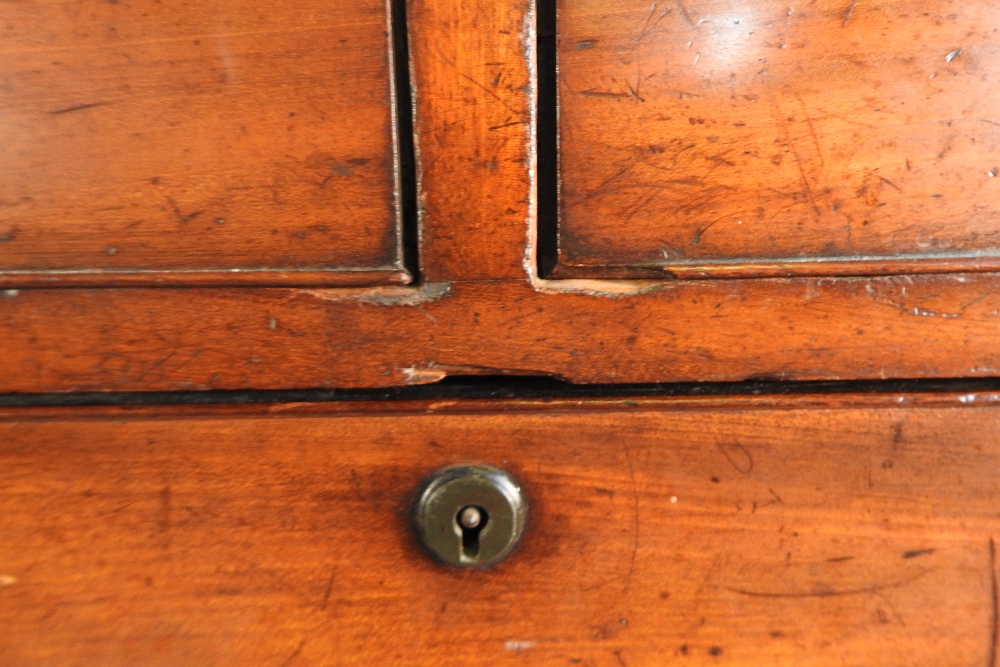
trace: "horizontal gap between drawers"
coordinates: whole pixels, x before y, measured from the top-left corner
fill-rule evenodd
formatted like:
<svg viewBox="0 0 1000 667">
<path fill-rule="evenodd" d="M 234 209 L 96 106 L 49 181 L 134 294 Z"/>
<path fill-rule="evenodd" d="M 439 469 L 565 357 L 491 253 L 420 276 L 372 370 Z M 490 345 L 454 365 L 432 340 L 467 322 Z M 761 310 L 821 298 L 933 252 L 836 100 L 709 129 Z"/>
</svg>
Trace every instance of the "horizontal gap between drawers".
<svg viewBox="0 0 1000 667">
<path fill-rule="evenodd" d="M 575 385 L 548 378 L 497 376 L 453 376 L 432 384 L 394 388 L 365 389 L 241 390 L 204 391 L 39 393 L 0 394 L 0 407 L 178 405 L 300 403 L 440 400 L 445 399 L 480 400 L 503 399 L 590 399 L 720 396 L 780 396 L 838 394 L 965 393 L 1000 392 L 1000 378 L 960 379 L 927 379 L 872 381 L 828 381 L 782 382 L 757 380 L 741 382 L 596 385 Z"/>
</svg>

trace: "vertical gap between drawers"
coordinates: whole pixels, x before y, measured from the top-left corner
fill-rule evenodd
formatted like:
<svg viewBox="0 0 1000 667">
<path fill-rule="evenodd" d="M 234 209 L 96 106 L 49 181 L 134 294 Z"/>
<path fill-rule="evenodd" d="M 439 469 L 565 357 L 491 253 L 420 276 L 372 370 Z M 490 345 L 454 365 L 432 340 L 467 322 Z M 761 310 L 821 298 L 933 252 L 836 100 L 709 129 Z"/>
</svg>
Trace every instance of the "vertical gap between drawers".
<svg viewBox="0 0 1000 667">
<path fill-rule="evenodd" d="M 413 277 L 413 281 L 419 281 L 419 227 L 417 203 L 417 181 L 413 115 L 414 111 L 408 35 L 406 0 L 390 0 L 392 47 L 393 84 L 395 89 L 394 102 L 397 147 L 399 200 L 401 229 L 402 258 L 404 267 Z"/>
<path fill-rule="evenodd" d="M 538 272 L 541 277 L 548 277 L 555 268 L 558 258 L 559 174 L 558 97 L 557 26 L 557 0 L 536 0 L 537 50 L 537 192 L 537 250 Z"/>
</svg>

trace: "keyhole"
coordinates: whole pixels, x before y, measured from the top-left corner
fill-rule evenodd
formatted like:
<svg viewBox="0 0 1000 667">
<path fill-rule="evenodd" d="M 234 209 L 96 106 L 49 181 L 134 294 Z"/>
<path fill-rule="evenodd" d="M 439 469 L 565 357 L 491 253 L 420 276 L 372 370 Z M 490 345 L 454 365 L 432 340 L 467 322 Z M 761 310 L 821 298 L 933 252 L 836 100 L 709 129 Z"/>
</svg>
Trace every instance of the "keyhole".
<svg viewBox="0 0 1000 667">
<path fill-rule="evenodd" d="M 464 560 L 474 560 L 478 557 L 480 549 L 479 536 L 489 520 L 488 513 L 481 507 L 471 505 L 463 508 L 457 513 L 456 520 L 462 532 L 462 556 Z"/>
</svg>

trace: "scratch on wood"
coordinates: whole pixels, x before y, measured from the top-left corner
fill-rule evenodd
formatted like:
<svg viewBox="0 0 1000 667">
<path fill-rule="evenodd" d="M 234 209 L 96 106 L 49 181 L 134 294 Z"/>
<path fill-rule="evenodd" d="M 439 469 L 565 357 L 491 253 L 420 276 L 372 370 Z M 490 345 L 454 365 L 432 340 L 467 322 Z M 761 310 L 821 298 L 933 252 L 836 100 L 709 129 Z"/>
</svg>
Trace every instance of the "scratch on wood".
<svg viewBox="0 0 1000 667">
<path fill-rule="evenodd" d="M 988 667 L 997 667 L 998 639 L 1000 635 L 1000 605 L 1000 596 L 998 596 L 998 582 L 996 570 L 996 556 L 994 538 L 989 538 L 989 557 L 991 592 L 991 598 L 992 620 L 990 649 Z"/>
<path fill-rule="evenodd" d="M 829 589 L 809 591 L 758 591 L 733 587 L 727 588 L 730 592 L 751 597 L 770 598 L 817 598 L 840 597 L 867 594 L 877 594 L 885 590 L 897 589 L 912 583 L 924 575 L 927 571 L 920 571 L 916 575 L 899 581 L 882 584 L 874 584 L 866 587 L 843 589 Z"/>
<path fill-rule="evenodd" d="M 878 178 L 884 183 L 888 185 L 896 190 L 901 193 L 904 191 L 897 185 L 885 177 L 879 176 Z"/>
<path fill-rule="evenodd" d="M 623 441 L 623 446 L 629 471 L 633 501 L 633 542 L 632 549 L 626 582 L 624 590 L 627 592 L 630 588 L 636 562 L 639 541 L 640 521 L 639 499 L 635 474 L 631 453 L 628 443 Z"/>
<path fill-rule="evenodd" d="M 179 223 L 185 224 L 193 220 L 206 212 L 204 210 L 200 210 L 187 214 L 183 214 L 179 207 L 172 198 L 168 197 L 167 200 L 173 212 L 177 218 Z"/>
<path fill-rule="evenodd" d="M 585 97 L 598 97 L 621 98 L 633 97 L 633 93 L 627 92 L 620 92 L 602 91 L 594 89 L 588 89 L 590 90 L 581 91 L 578 95 Z"/>
<path fill-rule="evenodd" d="M 789 122 L 781 111 L 780 106 L 774 101 L 772 114 L 778 123 L 785 137 L 789 151 L 792 155 L 798 169 L 802 186 L 802 193 L 808 200 L 813 210 L 815 219 L 819 221 L 822 216 L 822 210 L 818 202 L 806 172 L 805 165 L 796 147 L 794 138 L 789 127 Z M 818 142 L 814 136 L 814 140 Z"/>
<path fill-rule="evenodd" d="M 978 303 L 987 297 L 992 293 L 990 292 L 986 292 L 975 299 L 967 303 L 959 308 L 958 313 L 964 313 L 965 310 L 974 305 Z"/>
<path fill-rule="evenodd" d="M 518 115 L 524 115 L 523 111 L 515 108 L 511 105 L 509 101 L 504 99 L 489 87 L 477 81 L 464 73 L 459 73 L 460 76 L 482 90 L 502 104 L 507 110 Z"/>
<path fill-rule="evenodd" d="M 331 570 L 327 586 L 325 591 L 320 605 L 320 609 L 325 610 L 328 606 L 331 595 L 333 590 L 334 582 L 334 576 L 335 574 L 333 570 Z"/>
<path fill-rule="evenodd" d="M 821 146 L 813 122 L 812 118 L 809 113 L 808 107 L 800 95 L 796 93 L 796 97 L 806 121 L 806 125 L 810 134 L 817 152 L 817 156 L 819 163 L 819 173 L 825 169 L 825 163 Z"/>
<path fill-rule="evenodd" d="M 305 640 L 303 639 L 297 647 L 284 663 L 283 662 L 281 667 L 289 667 L 293 662 L 297 658 L 301 652 L 305 644 Z"/>
<path fill-rule="evenodd" d="M 652 3 L 642 28 L 632 46 L 633 51 L 638 48 L 643 40 L 652 33 L 661 20 L 671 12 L 669 8 L 660 13 L 654 21 L 653 17 L 658 8 L 657 3 Z"/>
<path fill-rule="evenodd" d="M 89 109 L 106 105 L 108 102 L 95 102 L 93 103 L 89 103 L 76 105 L 65 108 L 54 110 L 49 112 L 50 115 L 59 115 Z"/>
<path fill-rule="evenodd" d="M 901 614 L 897 610 L 889 597 L 881 592 L 876 592 L 874 595 L 884 601 L 889 608 L 893 615 L 902 627 L 906 628 L 906 624 Z"/>
<path fill-rule="evenodd" d="M 732 467 L 737 471 L 743 474 L 749 474 L 753 471 L 754 463 L 752 455 L 748 449 L 742 445 L 737 443 L 729 444 L 718 443 L 717 447 Z"/>
<path fill-rule="evenodd" d="M 936 550 L 933 548 L 926 548 L 924 549 L 911 550 L 902 554 L 902 559 L 909 559 L 925 555 L 933 554 Z"/>
<path fill-rule="evenodd" d="M 690 241 L 689 245 L 694 246 L 700 243 L 704 234 L 716 224 L 722 220 L 731 217 L 736 214 L 728 214 L 714 220 L 703 227 L 698 228 Z"/>
<path fill-rule="evenodd" d="M 512 121 L 497 125 L 491 126 L 487 129 L 490 131 L 495 131 L 509 127 L 526 124 L 527 121 L 523 120 L 518 120 L 516 121 Z"/>
<path fill-rule="evenodd" d="M 639 95 L 639 87 L 641 84 L 641 80 L 637 80 L 637 84 L 634 88 L 631 83 L 626 80 L 625 83 L 629 90 L 629 95 L 633 98 L 639 102 L 645 102 L 645 99 Z"/>
<path fill-rule="evenodd" d="M 160 502 L 159 531 L 165 537 L 164 548 L 169 548 L 171 543 L 170 535 L 172 527 L 172 496 L 170 484 L 165 482 L 161 489 L 159 497 Z"/>
<path fill-rule="evenodd" d="M 674 0 L 677 7 L 682 17 L 685 22 L 689 27 L 697 29 L 697 26 L 692 19 L 687 9 L 683 3 L 679 0 Z"/>
</svg>

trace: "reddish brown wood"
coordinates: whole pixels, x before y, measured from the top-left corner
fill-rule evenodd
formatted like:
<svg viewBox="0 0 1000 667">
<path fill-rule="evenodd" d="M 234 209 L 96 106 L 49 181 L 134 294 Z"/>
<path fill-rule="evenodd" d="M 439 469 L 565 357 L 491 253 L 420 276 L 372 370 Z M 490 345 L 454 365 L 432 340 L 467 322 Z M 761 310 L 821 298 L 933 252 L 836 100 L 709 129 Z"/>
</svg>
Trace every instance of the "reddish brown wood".
<svg viewBox="0 0 1000 667">
<path fill-rule="evenodd" d="M 7 289 L 0 291 L 0 391 L 146 390 L 381 386 L 428 382 L 456 374 L 548 374 L 578 382 L 722 381 L 761 378 L 788 380 L 997 376 L 1000 364 L 995 342 L 1000 276 L 994 273 L 861 278 L 630 282 L 582 280 L 538 280 L 531 276 L 534 196 L 531 48 L 535 37 L 530 3 L 459 0 L 415 0 L 408 5 L 421 183 L 424 283 L 416 288 L 330 289 Z M 279 8 L 266 15 L 242 10 L 231 26 L 210 32 L 199 47 L 185 31 L 209 9 L 173 9 L 179 21 L 150 27 L 151 41 L 136 44 L 136 56 L 177 53 L 174 66 L 158 61 L 154 103 L 166 104 L 164 95 L 215 57 L 198 51 L 232 37 L 237 65 L 267 46 L 283 55 L 265 69 L 253 70 L 243 110 L 265 129 L 283 94 L 313 105 L 319 88 L 334 111 L 324 116 L 312 105 L 307 125 L 312 139 L 349 146 L 389 117 L 389 100 L 365 86 L 388 85 L 383 5 L 315 8 L 316 27 L 290 32 L 279 27 L 303 21 L 309 7 Z M 115 277 L 122 284 L 222 285 L 249 282 L 321 281 L 323 273 L 275 270 L 252 275 L 159 269 L 154 263 Z M 147 70 L 116 64 L 113 37 L 75 34 L 56 20 L 38 40 L 80 41 L 68 55 L 99 54 L 108 77 L 151 77 Z M 897 257 L 885 262 L 828 263 L 816 271 L 956 271 L 962 264 Z M 46 122 L 96 123 L 105 114 L 148 120 L 133 93 L 121 92 L 121 102 L 56 114 Z M 878 7 L 855 8 L 846 35 L 884 24 L 898 31 L 872 53 L 891 54 L 903 48 L 896 19 L 888 20 Z M 207 153 L 177 157 L 189 144 L 169 141 L 138 155 L 129 168 L 162 158 L 179 169 L 203 168 Z M 87 25 L 142 26 L 152 18 L 114 18 L 139 7 L 110 5 L 84 17 Z M 206 135 L 184 134 L 214 157 L 231 117 L 215 117 Z M 397 264 L 386 272 L 332 271 L 330 281 L 408 280 Z M 812 30 L 829 17 L 830 4 L 815 5 L 788 18 L 792 27 Z M 680 9 L 657 5 L 666 14 L 640 45 L 662 44 Z M 605 24 L 586 4 L 564 10 L 565 31 L 577 20 Z M 194 96 L 201 101 L 223 99 L 237 83 L 213 81 Z M 973 13 L 993 11 L 974 2 L 934 29 L 944 34 Z M 237 182 L 258 178 L 259 160 L 233 160 Z M 255 134 L 270 147 L 306 147 L 285 133 Z M 242 250 L 228 243 L 202 243 L 205 261 Z M 609 259 L 596 268 L 606 277 L 625 278 L 636 265 L 613 265 Z M 70 90 L 56 86 L 11 100 L 28 104 Z M 22 65 L 43 54 L 15 44 L 9 57 Z M 616 217 L 616 241 L 627 243 L 636 225 Z M 75 277 L 77 284 L 98 285 L 112 274 L 100 272 Z M 107 179 L 99 189 L 115 197 L 128 180 Z M 158 255 L 165 263 L 185 252 L 183 243 L 166 240 L 176 250 Z M 317 254 L 332 250 L 309 235 L 301 243 Z M 363 166 L 389 177 L 389 162 L 373 160 Z M 730 264 L 726 270 L 746 277 L 761 267 Z M 291 217 L 276 216 L 273 228 L 292 232 Z M 580 50 L 580 59 L 606 52 L 596 43 Z M 310 215 L 327 215 L 329 209 L 301 200 Z M 972 90 L 973 78 L 957 70 L 954 82 Z M 245 226 L 247 243 L 272 242 Z M 970 62 L 977 45 L 944 65 Z M 266 72 L 296 75 L 280 87 Z M 270 32 L 236 31 L 269 20 Z M 156 117 L 156 122 L 182 122 L 176 114 Z M 389 135 L 381 132 L 378 146 L 390 151 Z M 10 16 L 25 18 L 27 10 L 9 7 Z M 352 76 L 365 78 L 363 87 L 351 89 Z M 203 116 L 183 116 L 186 129 Z M 105 261 L 116 263 L 129 253 L 117 252 Z M 919 219 L 930 235 L 941 228 Z M 628 18 L 631 4 L 613 10 Z M 36 33 L 17 29 L 21 41 Z M 705 34 L 721 28 L 703 23 Z"/>
<path fill-rule="evenodd" d="M 863 408 L 863 397 L 845 397 L 811 407 L 771 407 L 754 399 L 719 400 L 695 410 L 661 404 L 630 409 L 599 402 L 570 413 L 561 405 L 495 414 L 487 401 L 478 413 L 376 416 L 364 405 L 359 413 L 297 414 L 195 416 L 174 407 L 134 417 L 97 410 L 26 415 L 8 409 L 0 421 L 0 624 L 0 660 L 5 665 L 220 664 L 591 664 L 662 665 L 666 661 L 698 665 L 989 665 L 996 650 L 996 557 L 1000 410 L 963 397 L 921 407 Z M 457 571 L 428 561 L 413 541 L 406 516 L 411 492 L 437 466 L 471 461 L 500 465 L 518 475 L 531 499 L 531 521 L 521 549 L 492 571 Z"/>
<path fill-rule="evenodd" d="M 730 2 L 726 0 L 673 2 L 576 0 L 559 3 L 560 112 L 562 197 L 559 276 L 717 276 L 891 273 L 998 268 L 998 252 L 1000 109 L 993 94 L 998 72 L 994 63 L 1000 7 L 989 1 L 926 0 L 904 3 L 860 3 L 846 0 Z"/>
<path fill-rule="evenodd" d="M 765 378 L 777 380 L 996 376 L 1000 365 L 996 336 L 1000 313 L 1000 279 L 991 273 L 950 276 L 724 281 L 631 285 L 637 293 L 544 291 L 517 282 L 475 282 L 361 290 L 330 289 L 186 290 L 181 296 L 165 290 L 40 290 L 0 291 L 0 337 L 4 342 L 0 391 L 356 387 L 428 382 L 453 374 L 515 374 L 552 375 L 578 382 L 720 381 Z M 583 288 L 614 290 L 630 283 L 584 281 Z"/>
<path fill-rule="evenodd" d="M 530 43 L 532 27 L 527 0 L 493 2 L 462 0 L 410 0 L 408 7 L 412 69 L 415 86 L 415 130 L 420 162 L 422 227 L 421 272 L 428 280 L 456 280 L 516 278 L 524 277 L 533 184 L 528 170 L 534 158 L 528 142 L 532 136 L 531 83 L 526 46 Z"/>
<path fill-rule="evenodd" d="M 0 16 L 4 31 L 0 93 L 4 133 L 0 151 L 0 284 L 17 287 L 34 284 L 364 284 L 405 281 L 394 193 L 396 189 L 387 4 L 382 0 L 323 2 L 162 5 L 150 0 L 79 5 L 61 0 L 42 4 L 4 3 Z"/>
</svg>

